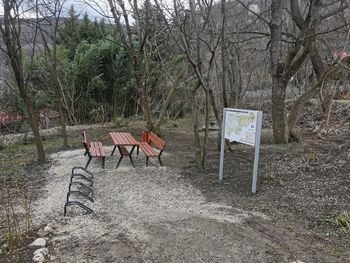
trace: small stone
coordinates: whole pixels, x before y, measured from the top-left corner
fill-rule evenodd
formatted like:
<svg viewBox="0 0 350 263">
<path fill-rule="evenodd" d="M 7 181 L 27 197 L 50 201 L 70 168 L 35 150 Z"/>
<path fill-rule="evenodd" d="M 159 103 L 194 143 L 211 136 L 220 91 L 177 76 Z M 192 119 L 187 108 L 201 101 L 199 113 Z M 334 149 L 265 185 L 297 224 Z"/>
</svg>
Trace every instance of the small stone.
<svg viewBox="0 0 350 263">
<path fill-rule="evenodd" d="M 43 238 L 36 238 L 38 239 L 34 240 L 35 241 L 28 246 L 35 246 L 44 247 L 46 244 L 46 240 Z"/>
<path fill-rule="evenodd" d="M 44 227 L 44 231 L 49 232 L 47 233 L 52 233 L 54 231 L 52 227 L 48 224 L 48 225 Z"/>
<path fill-rule="evenodd" d="M 44 262 L 45 260 L 44 254 L 43 256 L 40 252 L 39 254 L 34 255 L 33 260 L 35 262 Z"/>
<path fill-rule="evenodd" d="M 48 255 L 49 252 L 47 248 L 38 248 L 40 249 L 36 249 L 33 254 L 34 256 L 40 254 L 44 256 Z"/>
<path fill-rule="evenodd" d="M 41 229 L 37 232 L 38 236 L 42 238 L 48 236 L 49 232 L 50 231 L 46 231 L 45 228 L 43 229 Z"/>
<path fill-rule="evenodd" d="M 8 246 L 6 243 L 2 245 L 0 249 L 0 255 L 5 254 L 8 252 Z"/>
</svg>

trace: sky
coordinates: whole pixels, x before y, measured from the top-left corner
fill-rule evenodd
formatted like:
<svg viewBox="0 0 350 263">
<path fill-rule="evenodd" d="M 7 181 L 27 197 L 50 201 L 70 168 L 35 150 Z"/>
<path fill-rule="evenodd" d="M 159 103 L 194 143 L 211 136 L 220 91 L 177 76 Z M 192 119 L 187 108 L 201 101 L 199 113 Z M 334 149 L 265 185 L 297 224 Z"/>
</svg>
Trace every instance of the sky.
<svg viewBox="0 0 350 263">
<path fill-rule="evenodd" d="M 110 13 L 110 11 L 107 0 L 60 0 L 65 1 L 64 8 L 62 16 L 66 16 L 72 4 L 76 12 L 76 13 L 81 15 L 80 18 L 82 18 L 83 14 L 87 13 L 90 19 L 93 20 L 95 19 L 100 20 L 104 16 L 106 19 L 106 14 Z M 253 4 L 248 7 L 254 12 L 259 13 L 260 9 L 258 5 Z M 168 5 L 172 3 L 170 0 L 160 0 L 159 2 L 163 4 Z M 28 18 L 31 17 L 35 17 L 34 13 L 27 12 L 25 16 Z M 0 0 L 0 17 L 3 13 L 2 2 L 4 0 Z M 128 6 L 128 1 L 125 1 L 126 6 Z M 50 0 L 42 0 L 46 1 L 50 2 Z M 138 0 L 140 2 L 144 0 Z"/>
<path fill-rule="evenodd" d="M 67 13 L 70 8 L 72 4 L 73 5 L 76 12 L 76 13 L 81 15 L 81 18 L 84 13 L 87 13 L 90 19 L 102 19 L 100 18 L 104 17 L 87 4 L 85 3 L 81 0 L 67 0 L 64 5 L 63 15 L 64 17 Z M 107 4 L 107 0 L 95 0 L 94 2 L 99 4 L 103 9 L 104 12 L 109 12 L 109 9 L 106 4 Z M 27 18 L 31 17 L 35 17 L 35 14 L 30 12 L 26 12 L 25 15 Z M 0 16 L 3 15 L 3 5 L 1 0 L 0 1 Z M 92 0 L 91 2 L 90 0 L 91 5 L 94 5 Z"/>
<path fill-rule="evenodd" d="M 74 7 L 75 11 L 79 14 L 83 15 L 84 13 L 88 14 L 90 19 L 101 19 L 102 15 L 98 12 L 94 9 L 97 7 L 93 8 L 91 7 L 87 4 L 82 1 L 72 0 L 67 0 L 65 4 L 65 8 L 68 10 L 72 4 Z M 102 12 L 108 13 L 109 9 L 107 4 L 107 0 L 97 0 L 95 1 L 89 1 L 90 5 L 92 6 L 96 6 L 95 2 L 96 3 L 102 8 Z"/>
</svg>

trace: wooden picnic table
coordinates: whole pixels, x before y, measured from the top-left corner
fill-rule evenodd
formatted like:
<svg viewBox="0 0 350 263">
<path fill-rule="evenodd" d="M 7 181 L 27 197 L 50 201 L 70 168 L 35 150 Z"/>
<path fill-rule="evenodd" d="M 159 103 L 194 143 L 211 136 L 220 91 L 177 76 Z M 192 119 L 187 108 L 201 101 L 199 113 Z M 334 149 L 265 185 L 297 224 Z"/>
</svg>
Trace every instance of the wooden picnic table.
<svg viewBox="0 0 350 263">
<path fill-rule="evenodd" d="M 118 162 L 117 167 L 118 167 L 121 161 L 124 156 L 128 156 L 133 166 L 134 166 L 134 164 L 132 158 L 132 154 L 136 146 L 137 148 L 137 155 L 139 152 L 139 142 L 128 132 L 111 132 L 109 133 L 114 145 L 113 151 L 112 151 L 111 155 L 112 157 L 117 147 L 120 153 L 120 158 Z M 128 146 L 132 147 L 131 148 L 130 152 L 126 147 Z"/>
</svg>

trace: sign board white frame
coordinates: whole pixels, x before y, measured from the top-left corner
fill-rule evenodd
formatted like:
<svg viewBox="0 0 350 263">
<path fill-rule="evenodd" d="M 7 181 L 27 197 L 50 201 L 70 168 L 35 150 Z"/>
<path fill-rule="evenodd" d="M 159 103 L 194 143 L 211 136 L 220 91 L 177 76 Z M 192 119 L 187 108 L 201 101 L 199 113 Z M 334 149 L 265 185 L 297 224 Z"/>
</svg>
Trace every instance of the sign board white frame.
<svg viewBox="0 0 350 263">
<path fill-rule="evenodd" d="M 257 184 L 257 180 L 258 164 L 259 158 L 260 142 L 261 136 L 262 116 L 262 112 L 260 111 L 255 111 L 240 109 L 224 108 L 223 111 L 222 129 L 221 140 L 220 158 L 219 179 L 220 183 L 223 179 L 224 154 L 226 128 L 226 116 L 227 112 L 248 113 L 253 113 L 257 115 L 255 126 L 255 141 L 254 146 L 255 150 L 254 165 L 252 183 L 252 193 L 256 193 Z M 245 144 L 252 145 L 248 143 L 247 143 Z M 243 143 L 245 142 L 240 142 Z"/>
</svg>

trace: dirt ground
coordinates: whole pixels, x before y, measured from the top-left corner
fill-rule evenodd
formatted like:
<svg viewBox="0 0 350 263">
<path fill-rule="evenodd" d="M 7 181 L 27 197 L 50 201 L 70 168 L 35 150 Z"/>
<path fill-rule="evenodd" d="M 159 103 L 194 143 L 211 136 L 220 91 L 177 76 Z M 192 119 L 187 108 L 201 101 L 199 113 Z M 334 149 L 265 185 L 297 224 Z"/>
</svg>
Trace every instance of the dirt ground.
<svg viewBox="0 0 350 263">
<path fill-rule="evenodd" d="M 36 230 L 49 223 L 56 229 L 47 242 L 52 262 L 244 262 L 338 262 L 350 262 L 350 234 L 339 231 L 334 222 L 335 216 L 344 211 L 350 211 L 350 182 L 350 152 L 349 133 L 324 141 L 317 140 L 313 137 L 305 138 L 303 143 L 293 143 L 283 146 L 269 144 L 270 132 L 264 132 L 260 158 L 258 192 L 254 195 L 250 193 L 253 158 L 253 148 L 237 144 L 232 145 L 233 151 L 225 154 L 224 182 L 218 183 L 219 154 L 216 149 L 216 133 L 211 133 L 207 169 L 199 170 L 194 166 L 192 132 L 176 129 L 169 129 L 164 131 L 164 138 L 168 143 L 163 159 L 165 167 L 161 167 L 155 158 L 146 169 L 144 155 L 135 156 L 135 169 L 127 159 L 122 160 L 121 166 L 116 170 L 117 156 L 107 157 L 105 170 L 97 160 L 92 162 L 89 168 L 94 174 L 94 203 L 84 202 L 94 210 L 94 214 L 85 214 L 78 208 L 68 208 L 68 215 L 63 217 L 63 208 L 72 167 L 85 165 L 84 149 L 58 152 L 50 156 L 50 162 L 40 166 L 27 166 L 26 174 L 33 200 L 33 221 Z M 34 249 L 27 248 L 24 262 L 30 262 Z M 12 262 L 2 253 L 0 262 Z M 34 231 L 28 242 L 37 237 Z M 133 132 L 139 138 L 140 129 Z M 111 147 L 106 147 L 107 154 L 111 152 Z M 103 145 L 109 145 L 107 139 Z"/>
</svg>

